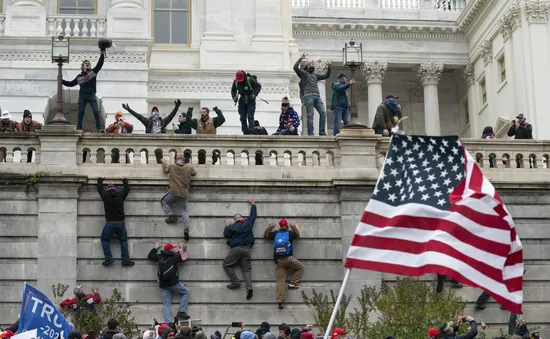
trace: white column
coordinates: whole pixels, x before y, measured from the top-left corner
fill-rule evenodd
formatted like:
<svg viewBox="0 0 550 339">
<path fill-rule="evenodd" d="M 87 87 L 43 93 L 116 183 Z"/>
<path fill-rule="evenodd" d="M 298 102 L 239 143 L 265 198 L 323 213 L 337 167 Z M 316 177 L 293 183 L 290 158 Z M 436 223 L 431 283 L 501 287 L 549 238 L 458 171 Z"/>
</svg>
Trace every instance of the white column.
<svg viewBox="0 0 550 339">
<path fill-rule="evenodd" d="M 480 126 L 493 126 L 498 116 L 502 112 L 496 112 L 494 108 L 494 99 L 496 95 L 496 80 L 494 76 L 493 61 L 493 47 L 491 41 L 485 41 L 481 44 L 480 51 L 480 55 L 483 60 L 485 68 L 485 82 L 486 88 L 487 104 L 486 111 L 480 117 L 481 122 Z"/>
<path fill-rule="evenodd" d="M 526 1 L 524 5 L 530 40 L 530 51 L 533 80 L 533 109 L 528 114 L 528 119 L 533 125 L 533 130 L 534 138 L 541 139 L 546 139 L 550 137 L 550 132 L 547 127 L 550 125 L 550 118 L 546 111 L 545 104 L 550 96 L 550 89 L 547 77 L 550 72 L 550 49 L 549 42 L 548 23 L 550 4 L 537 1 Z"/>
<path fill-rule="evenodd" d="M 464 70 L 464 77 L 467 89 L 468 95 L 468 103 L 470 138 L 476 138 L 480 132 L 478 125 L 476 102 L 478 101 L 476 93 L 475 78 L 474 67 L 472 64 L 468 64 Z"/>
<path fill-rule="evenodd" d="M 368 117 L 366 123 L 367 126 L 371 126 L 374 121 L 375 116 L 377 108 L 383 100 L 382 85 L 383 79 L 386 73 L 388 65 L 387 63 L 380 63 L 376 61 L 372 63 L 365 63 L 363 68 L 363 72 L 365 76 L 367 82 L 368 98 Z"/>
<path fill-rule="evenodd" d="M 108 23 L 105 35 L 111 38 L 135 38 L 139 37 L 146 38 L 150 38 L 149 28 L 150 16 L 148 11 L 145 7 L 144 0 L 112 0 L 111 4 L 107 11 L 107 21 Z"/>
<path fill-rule="evenodd" d="M 43 0 L 11 0 L 6 10 L 5 17 L 5 23 L 4 34 L 7 36 L 46 36 L 46 10 Z"/>
<path fill-rule="evenodd" d="M 518 81 L 515 72 L 518 72 L 514 68 L 514 60 L 516 57 L 514 54 L 514 48 L 512 38 L 514 31 L 521 25 L 521 8 L 518 2 L 513 2 L 509 8 L 505 11 L 500 20 L 500 32 L 502 36 L 505 50 L 504 53 L 505 59 L 506 77 L 507 83 L 515 88 L 512 100 L 512 107 L 509 108 L 510 111 L 516 112 L 523 111 L 517 106 L 521 96 L 521 90 Z M 515 48 L 521 49 L 517 45 Z"/>
<path fill-rule="evenodd" d="M 437 136 L 441 135 L 439 110 L 438 89 L 438 82 L 441 76 L 443 69 L 443 64 L 431 62 L 429 63 L 423 63 L 418 70 L 418 75 L 422 81 L 424 88 L 425 134 L 430 135 Z"/>
</svg>

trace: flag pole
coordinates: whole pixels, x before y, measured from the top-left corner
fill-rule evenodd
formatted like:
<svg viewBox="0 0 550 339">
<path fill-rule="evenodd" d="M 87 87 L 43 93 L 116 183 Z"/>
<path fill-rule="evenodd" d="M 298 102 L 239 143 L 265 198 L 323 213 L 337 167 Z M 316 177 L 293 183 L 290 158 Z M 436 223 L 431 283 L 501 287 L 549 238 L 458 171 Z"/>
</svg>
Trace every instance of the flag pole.
<svg viewBox="0 0 550 339">
<path fill-rule="evenodd" d="M 334 306 L 332 314 L 329 323 L 325 332 L 324 339 L 328 339 L 335 321 L 336 315 L 338 311 L 340 305 L 343 298 L 344 293 L 346 286 L 348 282 L 351 271 L 351 268 L 347 268 L 345 274 L 340 291 L 339 292 L 336 302 Z"/>
</svg>

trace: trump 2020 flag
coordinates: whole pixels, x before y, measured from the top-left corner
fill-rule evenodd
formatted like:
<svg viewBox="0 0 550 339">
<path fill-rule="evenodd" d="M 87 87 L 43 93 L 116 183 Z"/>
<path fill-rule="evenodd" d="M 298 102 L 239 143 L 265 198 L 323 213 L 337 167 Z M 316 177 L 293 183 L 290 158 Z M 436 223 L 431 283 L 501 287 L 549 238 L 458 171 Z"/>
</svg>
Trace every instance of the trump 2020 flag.
<svg viewBox="0 0 550 339">
<path fill-rule="evenodd" d="M 37 329 L 38 335 L 36 339 L 67 339 L 70 331 L 69 323 L 53 303 L 41 292 L 32 286 L 25 284 L 21 306 L 18 333 Z"/>
<path fill-rule="evenodd" d="M 522 245 L 514 227 L 513 221 L 491 183 L 485 177 L 458 137 L 439 137 L 392 135 L 389 149 L 376 186 L 356 231 L 345 262 L 346 268 L 355 268 L 408 276 L 419 276 L 430 273 L 442 274 L 467 285 L 483 289 L 505 308 L 520 315 L 523 298 L 522 287 L 523 268 Z"/>
</svg>

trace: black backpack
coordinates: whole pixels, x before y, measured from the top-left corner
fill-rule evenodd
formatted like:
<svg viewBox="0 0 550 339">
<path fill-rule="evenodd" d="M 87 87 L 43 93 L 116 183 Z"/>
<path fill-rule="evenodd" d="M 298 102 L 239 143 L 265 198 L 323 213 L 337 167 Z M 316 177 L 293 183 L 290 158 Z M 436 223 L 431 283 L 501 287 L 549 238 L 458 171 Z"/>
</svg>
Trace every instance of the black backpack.
<svg viewBox="0 0 550 339">
<path fill-rule="evenodd" d="M 157 276 L 158 274 L 159 281 L 169 281 L 175 278 L 179 278 L 179 273 L 178 268 L 175 263 L 174 256 L 164 256 L 160 255 L 159 258 L 158 267 L 158 271 Z"/>
</svg>

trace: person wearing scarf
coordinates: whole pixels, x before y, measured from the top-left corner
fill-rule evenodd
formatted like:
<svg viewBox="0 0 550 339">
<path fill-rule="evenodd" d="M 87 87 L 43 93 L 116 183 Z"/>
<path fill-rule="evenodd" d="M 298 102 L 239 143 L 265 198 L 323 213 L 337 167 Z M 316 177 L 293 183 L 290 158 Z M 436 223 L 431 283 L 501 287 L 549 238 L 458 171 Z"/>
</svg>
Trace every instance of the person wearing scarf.
<svg viewBox="0 0 550 339">
<path fill-rule="evenodd" d="M 373 123 L 372 128 L 376 134 L 384 135 L 385 136 L 389 136 L 392 128 L 396 126 L 402 117 L 401 107 L 395 100 L 399 98 L 395 94 L 389 93 L 391 94 L 387 94 L 385 100 L 378 106 Z"/>
<path fill-rule="evenodd" d="M 142 123 L 145 127 L 145 133 L 160 134 L 166 133 L 166 128 L 175 116 L 182 102 L 179 99 L 174 102 L 175 105 L 174 108 L 170 114 L 164 118 L 160 117 L 158 107 L 153 107 L 150 116 L 146 117 L 132 110 L 128 104 L 122 104 L 122 107 L 131 114 Z M 189 109 L 193 110 L 191 107 Z"/>
</svg>

